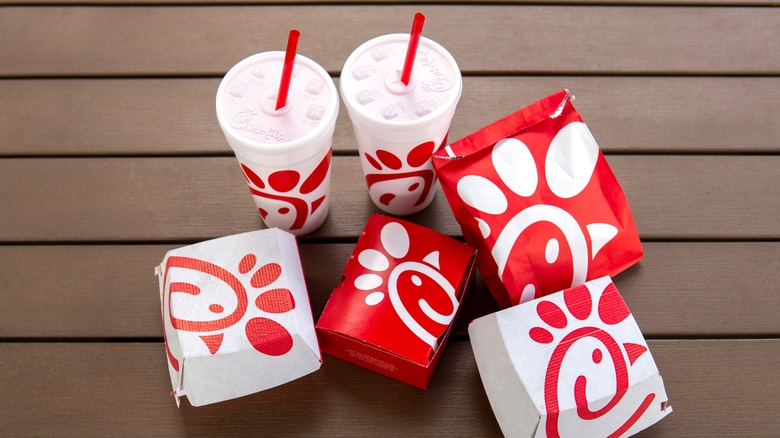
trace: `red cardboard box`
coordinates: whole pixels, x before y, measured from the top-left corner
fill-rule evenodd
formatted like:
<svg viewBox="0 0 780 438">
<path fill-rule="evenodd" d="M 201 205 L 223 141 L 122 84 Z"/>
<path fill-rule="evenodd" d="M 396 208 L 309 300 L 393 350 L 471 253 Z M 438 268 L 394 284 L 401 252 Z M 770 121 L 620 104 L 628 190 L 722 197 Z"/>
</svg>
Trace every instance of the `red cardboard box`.
<svg viewBox="0 0 780 438">
<path fill-rule="evenodd" d="M 317 324 L 318 337 L 323 352 L 426 390 L 449 334 L 474 270 L 476 250 L 465 244 L 421 226 L 404 221 L 372 214 L 343 272 L 341 283 L 334 291 Z"/>
</svg>

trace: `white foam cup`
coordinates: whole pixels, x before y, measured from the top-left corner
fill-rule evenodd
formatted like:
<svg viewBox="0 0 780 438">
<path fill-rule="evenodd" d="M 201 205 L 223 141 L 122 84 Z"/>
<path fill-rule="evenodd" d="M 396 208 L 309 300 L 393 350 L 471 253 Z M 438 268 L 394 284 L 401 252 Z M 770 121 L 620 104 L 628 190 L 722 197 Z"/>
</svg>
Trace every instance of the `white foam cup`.
<svg viewBox="0 0 780 438">
<path fill-rule="evenodd" d="M 296 55 L 286 106 L 277 111 L 275 107 L 285 55 L 283 51 L 271 51 L 253 55 L 241 61 L 229 70 L 219 85 L 216 97 L 216 111 L 219 124 L 240 165 L 263 221 L 269 227 L 277 227 L 298 235 L 306 234 L 318 228 L 325 220 L 329 209 L 330 165 L 332 139 L 339 108 L 337 91 L 331 77 L 320 65 L 301 55 Z"/>
<path fill-rule="evenodd" d="M 340 91 L 352 123 L 370 196 L 375 205 L 389 214 L 406 215 L 419 212 L 429 205 L 435 195 L 435 176 L 430 155 L 444 145 L 454 113 L 462 91 L 462 80 L 459 68 L 453 57 L 444 47 L 429 39 L 421 36 L 408 87 L 400 79 L 410 34 L 389 34 L 372 39 L 358 47 L 347 59 L 340 78 Z"/>
</svg>

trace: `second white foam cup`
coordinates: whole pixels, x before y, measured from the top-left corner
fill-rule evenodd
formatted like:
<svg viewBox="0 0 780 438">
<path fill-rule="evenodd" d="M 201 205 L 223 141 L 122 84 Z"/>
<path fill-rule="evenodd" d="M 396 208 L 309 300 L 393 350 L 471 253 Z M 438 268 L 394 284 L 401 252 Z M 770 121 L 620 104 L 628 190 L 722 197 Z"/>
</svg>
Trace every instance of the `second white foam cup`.
<svg viewBox="0 0 780 438">
<path fill-rule="evenodd" d="M 275 105 L 285 56 L 285 52 L 273 51 L 253 55 L 241 61 L 229 70 L 220 84 L 216 98 L 216 112 L 220 126 L 240 165 L 263 221 L 270 227 L 277 227 L 297 235 L 306 234 L 318 228 L 325 220 L 329 211 L 330 170 L 332 139 L 339 108 L 336 88 L 328 73 L 317 63 L 301 55 L 296 55 L 287 103 L 284 107 L 277 111 Z"/>
<path fill-rule="evenodd" d="M 340 79 L 340 92 L 352 122 L 369 194 L 374 204 L 383 211 L 396 215 L 408 215 L 421 211 L 431 203 L 435 194 L 436 179 L 430 157 L 432 153 L 445 145 L 450 125 L 462 92 L 462 77 L 456 61 L 444 47 L 429 39 L 421 36 L 409 86 L 403 85 L 400 78 L 410 34 L 389 34 L 372 39 L 355 49 L 344 65 Z"/>
</svg>

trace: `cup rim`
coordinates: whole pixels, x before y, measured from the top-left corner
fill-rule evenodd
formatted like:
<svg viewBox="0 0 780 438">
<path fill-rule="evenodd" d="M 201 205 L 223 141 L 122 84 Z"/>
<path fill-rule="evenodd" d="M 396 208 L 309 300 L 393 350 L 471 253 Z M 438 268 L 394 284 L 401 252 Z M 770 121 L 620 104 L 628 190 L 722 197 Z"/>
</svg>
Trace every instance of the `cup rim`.
<svg viewBox="0 0 780 438">
<path fill-rule="evenodd" d="M 458 64 L 448 50 L 438 43 L 421 35 L 420 39 L 421 47 L 423 42 L 431 47 L 451 65 L 456 73 L 456 82 L 457 90 L 453 93 L 451 98 L 446 101 L 444 105 L 421 118 L 414 120 L 395 121 L 382 119 L 378 115 L 362 113 L 356 109 L 360 107 L 356 102 L 354 96 L 349 96 L 345 91 L 344 83 L 341 79 L 339 86 L 341 98 L 349 112 L 351 119 L 359 118 L 365 122 L 384 127 L 395 128 L 408 128 L 422 126 L 433 122 L 441 115 L 457 105 L 462 94 L 463 86 L 462 76 Z M 400 40 L 407 42 L 410 36 L 409 34 L 395 33 L 375 37 L 365 42 L 353 50 L 347 59 L 341 71 L 341 78 L 355 61 L 358 55 L 363 53 L 367 46 L 372 46 L 383 42 Z"/>
<path fill-rule="evenodd" d="M 220 103 L 227 89 L 231 79 L 248 64 L 271 58 L 279 58 L 284 59 L 285 51 L 267 51 L 254 54 L 243 59 L 228 70 L 222 79 L 218 88 L 215 101 L 217 120 L 225 136 L 230 137 L 233 141 L 247 145 L 249 149 L 260 151 L 264 153 L 287 153 L 304 147 L 321 136 L 328 134 L 337 119 L 339 110 L 339 95 L 332 78 L 328 72 L 320 65 L 304 55 L 296 54 L 295 63 L 301 63 L 313 69 L 324 78 L 332 97 L 325 114 L 330 116 L 323 119 L 319 125 L 302 136 L 288 142 L 280 143 L 265 143 L 249 139 L 241 135 L 226 121 L 227 117 Z"/>
</svg>

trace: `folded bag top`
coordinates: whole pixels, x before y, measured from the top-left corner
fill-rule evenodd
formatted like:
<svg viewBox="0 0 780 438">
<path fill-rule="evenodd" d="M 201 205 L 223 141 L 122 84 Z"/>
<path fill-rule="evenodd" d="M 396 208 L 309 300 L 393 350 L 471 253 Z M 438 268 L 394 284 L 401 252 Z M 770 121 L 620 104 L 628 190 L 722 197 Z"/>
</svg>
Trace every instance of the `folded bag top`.
<svg viewBox="0 0 780 438">
<path fill-rule="evenodd" d="M 568 90 L 562 90 L 487 126 L 440 150 L 433 155 L 434 166 L 445 194 L 467 242 L 478 249 L 478 266 L 493 296 L 502 308 L 531 300 L 606 275 L 614 276 L 640 260 L 643 252 L 629 205 L 617 180 L 589 130 L 571 103 L 573 97 Z"/>
</svg>

